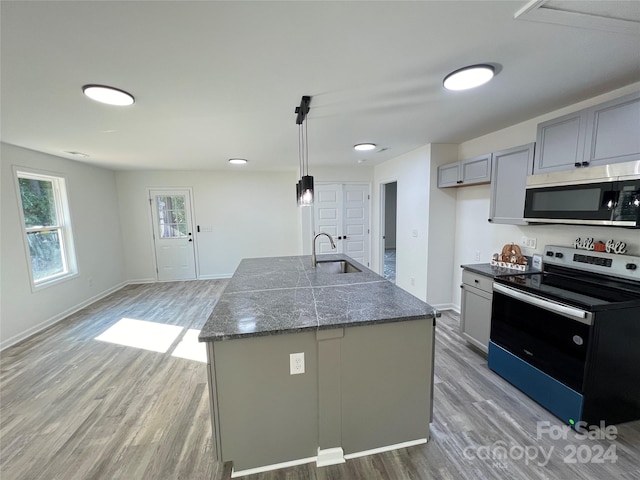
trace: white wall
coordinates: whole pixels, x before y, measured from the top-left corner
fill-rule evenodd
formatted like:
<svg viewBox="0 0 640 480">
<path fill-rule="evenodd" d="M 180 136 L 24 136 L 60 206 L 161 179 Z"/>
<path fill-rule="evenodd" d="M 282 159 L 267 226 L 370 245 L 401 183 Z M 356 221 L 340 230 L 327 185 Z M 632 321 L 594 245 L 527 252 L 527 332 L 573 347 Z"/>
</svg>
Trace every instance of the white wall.
<svg viewBox="0 0 640 480">
<path fill-rule="evenodd" d="M 310 167 L 310 172 L 314 177 L 314 182 L 333 183 L 370 183 L 373 181 L 374 173 L 374 168 L 365 164 L 361 164 L 354 166 L 330 167 Z"/>
<path fill-rule="evenodd" d="M 448 144 L 432 144 L 429 189 L 429 204 L 428 217 L 429 221 L 428 240 L 427 284 L 426 297 L 427 302 L 438 309 L 452 308 L 452 299 L 450 287 L 453 279 L 455 244 L 453 240 L 457 234 L 455 227 L 456 199 L 456 193 L 450 189 L 437 189 L 437 167 L 457 160 L 458 145 Z"/>
<path fill-rule="evenodd" d="M 295 199 L 296 174 L 292 172 L 260 173 L 245 171 L 222 172 L 198 171 L 121 171 L 116 173 L 121 223 L 125 235 L 124 252 L 127 279 L 132 282 L 154 281 L 156 279 L 148 188 L 191 187 L 194 194 L 194 225 L 213 227 L 211 232 L 201 232 L 195 234 L 199 278 L 222 278 L 231 276 L 242 258 L 255 257 L 297 255 L 301 253 L 299 214 Z"/>
<path fill-rule="evenodd" d="M 61 158 L 2 143 L 0 147 L 1 215 L 1 283 L 2 301 L 0 309 L 0 349 L 13 344 L 122 286 L 125 281 L 121 233 L 118 212 L 114 172 Z M 23 228 L 19 214 L 19 202 L 12 170 L 13 165 L 59 173 L 65 176 L 77 259 L 78 276 L 32 293 L 28 270 L 29 266 L 23 242 Z"/>
<path fill-rule="evenodd" d="M 415 296 L 436 306 L 451 303 L 450 289 L 453 253 L 453 237 L 455 224 L 452 220 L 455 210 L 455 193 L 433 189 L 436 179 L 437 165 L 456 160 L 457 145 L 434 145 L 425 146 L 374 167 L 374 183 L 372 199 L 372 261 L 373 269 L 378 272 L 382 271 L 381 259 L 380 194 L 384 184 L 397 181 L 396 284 Z"/>
<path fill-rule="evenodd" d="M 588 236 L 604 240 L 614 238 L 628 243 L 629 253 L 640 255 L 640 231 L 617 228 L 574 226 L 539 226 L 533 225 L 519 226 L 492 224 L 488 223 L 490 186 L 484 185 L 454 189 L 457 195 L 454 280 L 451 288 L 454 305 L 459 309 L 460 302 L 461 264 L 483 263 L 489 262 L 492 254 L 500 251 L 504 243 L 518 242 L 522 236 L 535 237 L 537 241 L 537 249 L 524 249 L 524 254 L 540 253 L 547 244 L 569 245 L 578 237 Z M 640 82 L 626 87 L 550 113 L 460 144 L 459 149 L 459 158 L 463 159 L 536 141 L 536 131 L 538 123 L 640 90 Z M 479 250 L 481 261 L 475 260 L 475 255 Z"/>
<path fill-rule="evenodd" d="M 422 300 L 426 299 L 427 234 L 428 228 L 428 192 L 430 153 L 430 146 L 425 146 L 403 155 L 387 161 L 374 167 L 374 185 L 372 193 L 372 270 L 381 273 L 383 268 L 381 260 L 382 234 L 380 226 L 380 201 L 382 184 L 397 181 L 396 263 L 396 284 Z M 415 230 L 416 236 L 412 236 Z"/>
</svg>

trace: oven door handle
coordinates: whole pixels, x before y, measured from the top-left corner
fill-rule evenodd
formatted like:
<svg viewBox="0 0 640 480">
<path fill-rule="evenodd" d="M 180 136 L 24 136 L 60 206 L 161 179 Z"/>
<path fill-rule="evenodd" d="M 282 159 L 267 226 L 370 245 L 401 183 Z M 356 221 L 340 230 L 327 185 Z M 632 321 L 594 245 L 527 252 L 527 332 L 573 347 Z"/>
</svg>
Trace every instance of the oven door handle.
<svg viewBox="0 0 640 480">
<path fill-rule="evenodd" d="M 500 284 L 493 283 L 493 290 L 500 293 L 524 302 L 578 321 L 588 325 L 592 325 L 592 313 L 573 307 L 554 302 L 538 296 L 528 293 L 524 293 Z"/>
</svg>

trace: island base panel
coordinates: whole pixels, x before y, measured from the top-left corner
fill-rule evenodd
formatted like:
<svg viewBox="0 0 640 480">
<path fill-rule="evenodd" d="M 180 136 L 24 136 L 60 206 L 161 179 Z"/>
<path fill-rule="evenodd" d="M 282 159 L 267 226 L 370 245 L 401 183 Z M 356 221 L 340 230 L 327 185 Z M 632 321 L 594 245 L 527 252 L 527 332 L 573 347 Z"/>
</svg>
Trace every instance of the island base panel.
<svg viewBox="0 0 640 480">
<path fill-rule="evenodd" d="M 300 333 L 247 338 L 212 343 L 213 358 L 212 369 L 215 373 L 215 389 L 218 417 L 222 461 L 233 461 L 235 471 L 243 470 L 317 456 L 318 423 L 317 419 L 318 405 L 317 356 L 315 332 Z M 290 375 L 289 354 L 305 352 L 305 374 Z"/>
<path fill-rule="evenodd" d="M 419 439 L 429 438 L 429 428 L 431 405 L 432 351 L 433 347 L 433 319 L 381 324 L 358 328 L 347 329 L 342 340 L 342 362 L 341 367 L 342 389 L 342 445 L 345 455 L 381 448 Z"/>
<path fill-rule="evenodd" d="M 416 320 L 347 328 L 255 337 L 208 343 L 214 436 L 219 461 L 233 461 L 234 471 L 238 472 L 316 457 L 323 452 L 343 451 L 345 457 L 364 452 L 429 438 L 433 367 L 433 319 Z M 305 352 L 305 374 L 289 375 L 289 354 Z"/>
</svg>

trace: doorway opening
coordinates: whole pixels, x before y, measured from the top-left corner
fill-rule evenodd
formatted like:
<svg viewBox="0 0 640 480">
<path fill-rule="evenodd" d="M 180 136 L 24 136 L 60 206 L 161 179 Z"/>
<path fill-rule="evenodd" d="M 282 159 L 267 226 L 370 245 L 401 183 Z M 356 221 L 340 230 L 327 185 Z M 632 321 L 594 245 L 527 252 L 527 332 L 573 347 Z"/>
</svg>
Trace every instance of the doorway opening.
<svg viewBox="0 0 640 480">
<path fill-rule="evenodd" d="M 396 282 L 396 249 L 397 227 L 397 183 L 396 181 L 381 185 L 382 190 L 381 195 L 382 203 L 381 207 L 383 232 L 382 239 L 382 246 L 381 250 L 382 254 L 383 276 L 388 280 L 394 283 Z"/>
</svg>

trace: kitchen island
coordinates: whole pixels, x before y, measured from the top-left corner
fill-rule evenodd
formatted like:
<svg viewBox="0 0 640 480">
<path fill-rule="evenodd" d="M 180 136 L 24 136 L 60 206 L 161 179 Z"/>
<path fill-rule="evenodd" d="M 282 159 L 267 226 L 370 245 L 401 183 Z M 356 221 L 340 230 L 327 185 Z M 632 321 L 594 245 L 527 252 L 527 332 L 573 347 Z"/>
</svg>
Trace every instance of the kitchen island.
<svg viewBox="0 0 640 480">
<path fill-rule="evenodd" d="M 430 306 L 344 255 L 320 255 L 318 268 L 312 268 L 310 256 L 246 259 L 242 261 L 200 333 L 199 341 L 206 342 L 215 460 L 232 462 L 235 476 L 314 461 L 320 466 L 344 462 L 348 458 L 427 442 L 432 411 L 433 377 L 433 345 L 437 312 Z M 345 260 L 357 270 L 338 274 L 328 260 Z"/>
</svg>

